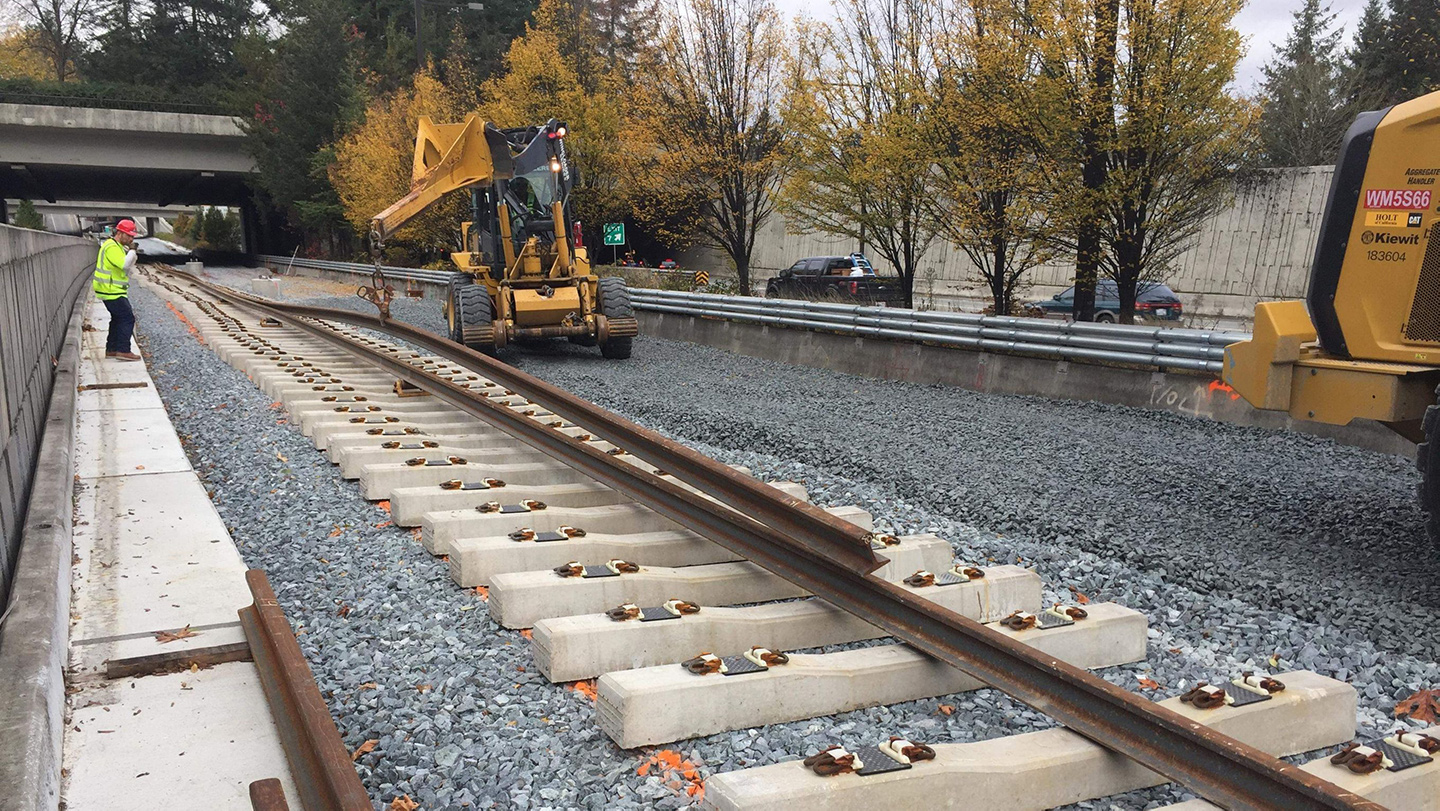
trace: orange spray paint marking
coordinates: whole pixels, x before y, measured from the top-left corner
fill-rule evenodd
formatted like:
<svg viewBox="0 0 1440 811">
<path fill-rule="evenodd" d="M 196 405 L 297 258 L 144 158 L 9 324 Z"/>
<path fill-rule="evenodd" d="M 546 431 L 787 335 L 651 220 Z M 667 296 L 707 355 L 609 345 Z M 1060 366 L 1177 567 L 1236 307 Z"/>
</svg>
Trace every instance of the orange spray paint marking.
<svg viewBox="0 0 1440 811">
<path fill-rule="evenodd" d="M 1212 380 L 1208 387 L 1208 392 L 1212 394 L 1218 391 L 1228 393 L 1231 400 L 1238 400 L 1242 396 L 1238 393 L 1229 385 L 1220 380 Z"/>
</svg>

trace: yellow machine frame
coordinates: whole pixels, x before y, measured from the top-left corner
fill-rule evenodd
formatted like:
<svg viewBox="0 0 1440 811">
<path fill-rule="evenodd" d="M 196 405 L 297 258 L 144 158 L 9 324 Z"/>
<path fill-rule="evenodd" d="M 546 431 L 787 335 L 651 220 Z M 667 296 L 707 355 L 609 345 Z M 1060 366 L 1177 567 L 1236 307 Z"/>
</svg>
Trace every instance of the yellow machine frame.
<svg viewBox="0 0 1440 811">
<path fill-rule="evenodd" d="M 1382 422 L 1417 442 L 1425 440 L 1421 422 L 1427 408 L 1436 404 L 1435 390 L 1440 376 L 1440 194 L 1440 92 L 1361 116 L 1347 134 L 1335 172 L 1313 264 L 1308 300 L 1257 304 L 1252 339 L 1226 348 L 1223 379 L 1256 408 L 1285 411 L 1299 419 L 1342 425 L 1358 417 Z"/>
<path fill-rule="evenodd" d="M 485 263 L 474 222 L 462 223 L 468 249 L 450 254 L 456 267 L 486 287 L 495 308 L 490 328 L 477 342 L 498 348 L 517 338 L 570 337 L 605 344 L 613 337 L 626 338 L 639 332 L 634 319 L 607 319 L 601 312 L 598 277 L 593 274 L 586 248 L 570 246 L 563 203 L 558 194 L 549 207 L 554 239 L 548 242 L 531 235 L 517 252 L 512 238 L 513 218 L 503 195 L 497 194 L 493 213 L 501 250 L 492 251 L 504 267 L 494 268 Z M 453 191 L 486 187 L 516 177 L 516 158 L 505 135 L 473 113 L 459 124 L 436 124 L 427 116 L 418 119 L 410 192 L 372 219 L 371 237 L 378 245 L 404 224 Z M 551 146 L 548 161 L 552 182 L 559 183 L 565 170 L 562 146 L 558 155 Z M 534 137 L 556 141 L 565 135 L 564 126 L 552 121 Z M 454 335 L 460 315 L 448 298 L 444 309 Z M 475 206 L 475 215 L 487 214 Z"/>
</svg>

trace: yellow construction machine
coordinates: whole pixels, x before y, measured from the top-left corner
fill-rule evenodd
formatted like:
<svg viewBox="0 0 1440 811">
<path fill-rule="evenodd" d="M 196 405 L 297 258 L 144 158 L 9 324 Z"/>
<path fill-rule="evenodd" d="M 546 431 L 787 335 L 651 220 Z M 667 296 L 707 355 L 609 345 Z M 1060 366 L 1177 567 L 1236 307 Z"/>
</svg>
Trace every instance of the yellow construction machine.
<svg viewBox="0 0 1440 811">
<path fill-rule="evenodd" d="M 444 308 L 452 341 L 492 354 L 512 341 L 564 337 L 580 345 L 598 346 L 605 358 L 629 358 L 638 327 L 623 278 L 594 276 L 578 224 L 570 221 L 567 204 L 574 177 L 565 151 L 566 126 L 552 119 L 542 126 L 500 130 L 471 113 L 461 124 L 436 124 L 424 116 L 418 122 L 410 193 L 371 219 L 371 246 L 376 252 L 397 229 L 453 191 L 469 190 L 471 219 L 461 225 L 465 250 L 450 255 L 459 271 L 451 282 Z M 370 294 L 384 296 L 383 278 Z"/>
<path fill-rule="evenodd" d="M 1417 464 L 1424 476 L 1419 495 L 1430 539 L 1440 544 L 1440 407 L 1436 400 L 1440 374 L 1440 194 L 1440 93 L 1434 93 L 1381 110 L 1361 114 L 1347 132 L 1336 164 L 1312 266 L 1307 301 L 1283 301 L 1257 304 L 1252 339 L 1226 348 L 1223 379 L 1256 408 L 1286 411 L 1294 418 L 1343 426 L 1358 417 L 1379 421 L 1418 444 Z"/>
</svg>

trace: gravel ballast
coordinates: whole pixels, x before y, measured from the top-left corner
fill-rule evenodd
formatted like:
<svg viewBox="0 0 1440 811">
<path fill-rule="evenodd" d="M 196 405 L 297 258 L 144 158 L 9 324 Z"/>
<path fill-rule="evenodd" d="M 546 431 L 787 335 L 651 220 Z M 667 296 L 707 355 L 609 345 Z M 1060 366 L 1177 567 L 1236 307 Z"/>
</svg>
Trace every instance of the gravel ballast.
<svg viewBox="0 0 1440 811">
<path fill-rule="evenodd" d="M 604 361 L 597 351 L 558 342 L 505 354 L 503 359 L 730 463 L 749 465 L 761 478 L 803 481 L 818 504 L 860 504 L 885 530 L 940 533 L 969 561 L 1022 562 L 1040 572 L 1050 599 L 1072 601 L 1072 590 L 1143 611 L 1152 621 L 1150 661 L 1104 671 L 1105 677 L 1131 690 L 1141 675 L 1160 683 L 1154 698 L 1249 667 L 1312 670 L 1357 684 L 1363 734 L 1391 729 L 1394 701 L 1437 683 L 1436 632 L 1425 619 L 1440 599 L 1440 569 L 1423 539 L 1409 462 L 1307 436 L 1216 424 L 1115 406 L 976 394 L 952 388 L 884 382 L 759 360 L 642 336 L 630 361 Z M 134 299 L 152 372 L 190 455 L 249 564 L 267 569 L 349 747 L 380 741 L 356 763 L 377 807 L 408 793 L 425 807 L 676 807 L 689 801 L 684 789 L 636 771 L 655 753 L 619 751 L 597 728 L 590 699 L 534 674 L 525 638 L 491 623 L 480 595 L 454 586 L 444 565 L 360 495 L 248 380 L 200 345 L 154 295 L 139 290 Z M 670 746 L 709 774 L 802 756 L 830 743 L 867 743 L 898 733 L 931 743 L 984 739 L 1049 726 L 1044 716 L 989 690 L 702 738 Z M 397 317 L 431 329 L 440 324 L 437 301 L 397 301 Z M 1185 795 L 1161 788 L 1086 806 L 1140 808 Z M 323 297 L 326 305 L 369 307 L 352 296 Z M 313 304 L 325 291 L 294 289 Z M 246 273 L 217 275 L 232 285 Z"/>
</svg>

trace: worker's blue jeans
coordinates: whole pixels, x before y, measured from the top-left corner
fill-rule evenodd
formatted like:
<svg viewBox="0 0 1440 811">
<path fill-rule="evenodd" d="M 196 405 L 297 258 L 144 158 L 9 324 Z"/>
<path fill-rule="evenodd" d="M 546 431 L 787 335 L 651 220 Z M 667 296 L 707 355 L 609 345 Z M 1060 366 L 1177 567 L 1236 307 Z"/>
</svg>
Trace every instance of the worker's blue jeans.
<svg viewBox="0 0 1440 811">
<path fill-rule="evenodd" d="M 110 320 L 106 346 L 106 352 L 131 353 L 131 339 L 135 322 L 133 311 L 127 297 L 102 301 L 110 315 Z"/>
</svg>

